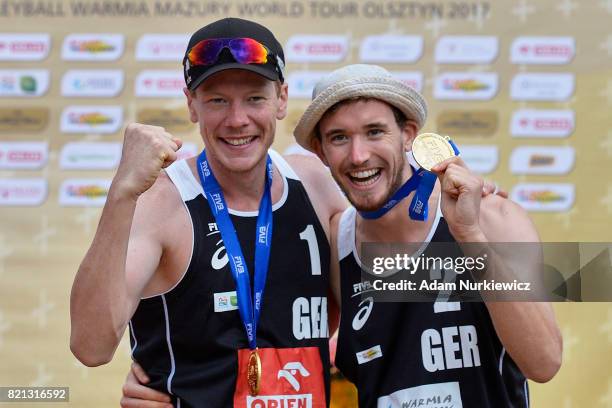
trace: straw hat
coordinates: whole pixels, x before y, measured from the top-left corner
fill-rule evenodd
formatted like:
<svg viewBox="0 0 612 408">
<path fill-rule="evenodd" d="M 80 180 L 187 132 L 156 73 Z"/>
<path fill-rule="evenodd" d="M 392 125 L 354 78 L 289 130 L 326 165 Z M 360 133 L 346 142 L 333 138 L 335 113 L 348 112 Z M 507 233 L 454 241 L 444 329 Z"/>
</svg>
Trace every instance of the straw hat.
<svg viewBox="0 0 612 408">
<path fill-rule="evenodd" d="M 378 99 L 396 107 L 405 114 L 407 118 L 416 122 L 419 129 L 424 125 L 427 115 L 427 106 L 422 96 L 415 90 L 396 79 L 385 69 L 377 65 L 355 64 L 335 70 L 318 81 L 313 90 L 313 99 L 296 126 L 294 135 L 298 143 L 303 147 L 312 151 L 311 141 L 316 136 L 315 130 L 318 123 L 327 110 L 340 101 L 356 97 L 365 97 Z"/>
</svg>

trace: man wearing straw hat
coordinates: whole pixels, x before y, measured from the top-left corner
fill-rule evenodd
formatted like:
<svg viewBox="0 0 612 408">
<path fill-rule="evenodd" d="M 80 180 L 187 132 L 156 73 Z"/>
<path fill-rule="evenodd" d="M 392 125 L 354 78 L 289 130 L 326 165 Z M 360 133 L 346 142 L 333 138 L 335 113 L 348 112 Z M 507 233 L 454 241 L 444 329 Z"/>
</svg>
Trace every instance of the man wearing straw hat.
<svg viewBox="0 0 612 408">
<path fill-rule="evenodd" d="M 525 212 L 513 202 L 491 195 L 481 198 L 482 179 L 471 172 L 459 156 L 455 145 L 434 134 L 416 135 L 426 121 L 427 109 L 422 96 L 411 88 L 396 80 L 383 68 L 370 65 L 351 65 L 335 71 L 318 82 L 313 93 L 313 100 L 297 125 L 294 133 L 299 144 L 316 153 L 330 169 L 334 178 L 353 206 L 332 220 L 332 253 L 339 263 L 339 273 L 332 273 L 332 284 L 340 295 L 341 316 L 335 365 L 358 387 L 360 407 L 444 406 L 465 407 L 529 407 L 526 377 L 539 382 L 549 381 L 560 367 L 562 339 L 550 304 L 529 302 L 374 302 L 370 285 L 376 275 L 361 273 L 365 266 L 362 242 L 424 243 L 415 246 L 424 258 L 438 242 L 457 242 L 464 253 L 474 252 L 474 244 L 485 249 L 488 242 L 539 242 L 537 232 Z M 415 159 L 410 165 L 406 152 Z M 495 257 L 487 261 L 492 269 Z"/>
</svg>

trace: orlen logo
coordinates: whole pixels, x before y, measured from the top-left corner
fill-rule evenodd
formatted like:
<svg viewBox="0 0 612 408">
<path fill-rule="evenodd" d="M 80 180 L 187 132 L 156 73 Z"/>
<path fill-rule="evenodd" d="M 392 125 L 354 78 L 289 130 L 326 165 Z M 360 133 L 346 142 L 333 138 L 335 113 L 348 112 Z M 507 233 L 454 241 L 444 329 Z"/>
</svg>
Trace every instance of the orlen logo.
<svg viewBox="0 0 612 408">
<path fill-rule="evenodd" d="M 574 92 L 575 79 L 573 73 L 519 73 L 512 79 L 510 92 L 512 100 L 533 101 L 566 101 L 571 97 Z"/>
<path fill-rule="evenodd" d="M 137 61 L 173 61 L 177 62 L 181 61 L 184 56 L 185 51 L 187 47 L 190 36 L 185 34 L 144 34 L 139 39 L 136 46 L 135 57 Z"/>
<path fill-rule="evenodd" d="M 569 146 L 520 146 L 513 151 L 510 158 L 510 169 L 513 174 L 561 175 L 568 174 L 573 167 L 575 162 L 575 151 L 573 147 Z"/>
<path fill-rule="evenodd" d="M 414 71 L 396 71 L 391 73 L 396 79 L 402 82 L 406 85 L 414 89 L 418 92 L 421 92 L 423 87 L 423 73 Z"/>
<path fill-rule="evenodd" d="M 549 64 L 556 65 L 567 64 L 574 58 L 576 50 L 575 41 L 574 37 L 518 37 L 513 42 L 511 46 L 511 53 L 510 58 L 512 63 L 517 64 Z"/>
<path fill-rule="evenodd" d="M 68 106 L 63 110 L 60 121 L 60 130 L 64 133 L 101 133 L 105 134 L 117 132 L 123 123 L 123 110 L 121 106 Z"/>
<path fill-rule="evenodd" d="M 289 91 L 289 98 L 311 99 L 313 90 L 316 83 L 324 76 L 329 73 L 326 71 L 296 71 L 289 74 L 287 80 Z"/>
<path fill-rule="evenodd" d="M 13 178 L 9 179 L 0 179 L 0 206 L 38 206 L 42 204 L 47 197 L 48 187 L 48 183 L 46 179 L 38 178 L 22 178 L 18 179 Z"/>
<path fill-rule="evenodd" d="M 442 36 L 436 45 L 435 52 L 435 60 L 437 63 L 450 64 L 487 64 L 493 62 L 498 55 L 499 45 L 498 37 L 492 36 Z"/>
<path fill-rule="evenodd" d="M 368 36 L 361 42 L 359 61 L 370 63 L 413 63 L 419 60 L 423 53 L 423 37 L 419 36 L 382 35 Z"/>
<path fill-rule="evenodd" d="M 71 170 L 110 170 L 116 168 L 120 160 L 122 147 L 120 142 L 71 142 L 64 145 L 60 158 L 60 168 Z"/>
<path fill-rule="evenodd" d="M 262 382 L 257 396 L 250 395 L 246 379 L 246 363 L 250 354 L 249 350 L 238 350 L 238 364 L 239 370 L 235 390 L 233 407 L 238 408 L 311 408 L 325 407 L 325 388 L 323 380 L 321 359 L 317 349 L 313 347 L 303 347 L 301 348 L 286 348 L 282 349 L 260 348 L 257 353 L 261 356 L 261 368 L 269 380 Z"/>
<path fill-rule="evenodd" d="M 573 206 L 575 195 L 575 187 L 573 184 L 559 183 L 522 183 L 515 186 L 511 194 L 512 200 L 518 203 L 524 208 L 529 211 L 548 211 L 555 212 L 568 210 Z"/>
<path fill-rule="evenodd" d="M 72 34 L 67 36 L 64 40 L 62 48 L 62 59 L 69 61 L 108 61 L 117 60 L 123 54 L 124 48 L 124 36 L 121 34 Z"/>
<path fill-rule="evenodd" d="M 120 70 L 69 70 L 63 75 L 61 86 L 62 96 L 73 97 L 115 97 L 122 91 L 124 83 L 124 73 Z"/>
<path fill-rule="evenodd" d="M 185 83 L 183 75 L 181 71 L 171 70 L 146 70 L 138 74 L 135 83 L 135 95 L 138 97 L 161 97 L 178 98 L 183 96 L 183 90 Z"/>
<path fill-rule="evenodd" d="M 45 142 L 0 142 L 0 169 L 40 169 L 46 165 L 48 156 L 48 144 Z"/>
<path fill-rule="evenodd" d="M 6 70 L 0 70 L 0 97 L 30 97 L 41 96 L 47 92 L 49 85 L 49 71 L 40 69 L 16 70 Z"/>
<path fill-rule="evenodd" d="M 0 61 L 39 61 L 44 59 L 48 56 L 50 49 L 50 34 L 30 34 L 4 33 L 0 35 Z"/>
<path fill-rule="evenodd" d="M 497 73 L 479 73 L 457 72 L 449 72 L 437 76 L 434 88 L 434 96 L 436 99 L 449 100 L 488 100 L 494 97 L 497 92 L 498 86 L 498 78 Z"/>
<path fill-rule="evenodd" d="M 285 47 L 285 55 L 288 62 L 341 62 L 346 57 L 348 50 L 348 37 L 340 35 L 295 35 L 290 37 Z"/>
<path fill-rule="evenodd" d="M 572 110 L 539 110 L 523 109 L 514 112 L 511 121 L 510 132 L 513 137 L 535 137 L 558 138 L 563 138 L 572 134 L 575 128 L 575 112 Z"/>
<path fill-rule="evenodd" d="M 59 197 L 59 204 L 63 206 L 103 206 L 105 202 L 111 182 L 111 179 L 69 179 L 61 183 Z"/>
</svg>

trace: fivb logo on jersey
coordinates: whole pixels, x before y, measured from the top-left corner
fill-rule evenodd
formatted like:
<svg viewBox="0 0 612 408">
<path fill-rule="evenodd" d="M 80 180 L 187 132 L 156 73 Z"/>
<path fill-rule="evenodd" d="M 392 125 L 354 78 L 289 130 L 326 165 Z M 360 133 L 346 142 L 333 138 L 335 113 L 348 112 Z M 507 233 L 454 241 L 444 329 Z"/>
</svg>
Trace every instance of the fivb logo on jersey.
<svg viewBox="0 0 612 408">
<path fill-rule="evenodd" d="M 119 59 L 123 53 L 124 49 L 124 36 L 121 34 L 70 34 L 64 40 L 62 48 L 62 59 L 69 61 L 113 61 Z"/>
<path fill-rule="evenodd" d="M 40 61 L 46 58 L 49 54 L 51 42 L 49 34 L 8 33 L 0 34 L 0 61 Z"/>
</svg>

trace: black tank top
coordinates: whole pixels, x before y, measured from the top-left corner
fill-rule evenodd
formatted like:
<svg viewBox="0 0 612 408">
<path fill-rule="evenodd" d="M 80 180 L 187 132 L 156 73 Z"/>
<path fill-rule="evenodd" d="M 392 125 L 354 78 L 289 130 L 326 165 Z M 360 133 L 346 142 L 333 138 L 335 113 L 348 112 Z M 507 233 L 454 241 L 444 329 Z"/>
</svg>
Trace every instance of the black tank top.
<svg viewBox="0 0 612 408">
<path fill-rule="evenodd" d="M 355 208 L 349 208 L 342 216 L 339 226 L 338 245 L 341 272 L 342 312 L 335 363 L 345 376 L 357 386 L 360 407 L 399 408 L 425 407 L 430 408 L 454 407 L 477 408 L 529 407 L 527 381 L 505 350 L 497 336 L 486 307 L 483 303 L 467 302 L 417 303 L 373 301 L 366 293 L 371 287 L 362 281 L 360 262 L 355 247 Z M 426 242 L 455 242 L 439 209 Z M 431 246 L 425 246 L 424 255 L 428 256 Z"/>
<path fill-rule="evenodd" d="M 236 307 L 235 286 L 221 237 L 200 185 L 184 160 L 168 167 L 167 173 L 179 191 L 190 216 L 193 227 L 193 245 L 192 256 L 187 270 L 178 284 L 166 293 L 141 300 L 130 322 L 132 356 L 147 372 L 151 379 L 149 386 L 170 394 L 176 407 L 232 407 L 237 376 L 237 349 L 248 348 L 245 330 Z M 290 348 L 299 347 L 318 347 L 323 368 L 323 373 L 313 373 L 324 378 L 326 397 L 329 402 L 329 364 L 327 310 L 329 243 L 303 186 L 296 174 L 278 153 L 269 151 L 274 163 L 281 173 L 284 185 L 282 199 L 273 205 L 273 233 L 269 268 L 257 336 L 258 347 Z M 248 213 L 229 210 L 252 280 L 257 212 Z M 269 375 L 266 379 L 277 382 L 276 376 Z"/>
</svg>

